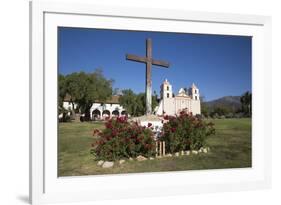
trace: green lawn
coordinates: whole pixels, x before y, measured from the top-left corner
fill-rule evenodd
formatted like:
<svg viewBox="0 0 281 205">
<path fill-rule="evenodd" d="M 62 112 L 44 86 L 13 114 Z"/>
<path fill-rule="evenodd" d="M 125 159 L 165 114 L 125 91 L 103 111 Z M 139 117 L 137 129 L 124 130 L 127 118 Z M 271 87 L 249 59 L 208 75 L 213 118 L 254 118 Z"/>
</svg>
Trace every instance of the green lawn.
<svg viewBox="0 0 281 205">
<path fill-rule="evenodd" d="M 125 173 L 148 172 L 170 171 L 191 170 L 207 169 L 230 168 L 236 168 L 251 167 L 251 119 L 218 119 L 212 121 L 215 123 L 216 135 L 212 136 L 208 139 L 208 145 L 212 151 L 206 154 L 201 153 L 197 155 L 164 158 L 139 162 L 135 161 L 127 161 L 121 165 L 115 163 L 114 167 L 106 169 L 97 166 L 97 163 L 90 154 L 91 144 L 94 140 L 92 134 L 93 128 L 103 128 L 103 123 L 59 123 L 59 176 L 70 176 L 89 175 L 102 174 Z"/>
</svg>

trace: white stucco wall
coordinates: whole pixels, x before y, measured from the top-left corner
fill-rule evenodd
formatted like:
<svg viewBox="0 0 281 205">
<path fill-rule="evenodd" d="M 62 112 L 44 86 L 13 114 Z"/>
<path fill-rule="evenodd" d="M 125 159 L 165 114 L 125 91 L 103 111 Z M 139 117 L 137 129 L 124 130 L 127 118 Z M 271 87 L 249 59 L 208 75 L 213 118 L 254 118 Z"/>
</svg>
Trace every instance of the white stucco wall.
<svg viewBox="0 0 281 205">
<path fill-rule="evenodd" d="M 108 111 L 110 112 L 110 116 L 106 116 L 106 117 L 110 117 L 113 116 L 113 112 L 116 111 L 118 111 L 120 117 L 123 111 L 125 111 L 125 109 L 119 104 L 105 104 L 101 105 L 100 103 L 94 103 L 93 106 L 92 105 L 90 112 L 91 110 L 91 117 L 92 119 L 92 115 L 93 111 L 98 110 L 101 114 L 100 118 L 101 117 L 102 117 L 104 112 Z"/>
<path fill-rule="evenodd" d="M 193 115 L 200 114 L 201 114 L 201 105 L 200 100 L 191 100 L 191 110 L 193 114 Z"/>
<path fill-rule="evenodd" d="M 156 115 L 162 115 L 163 113 L 163 100 L 161 100 L 159 104 L 155 109 Z"/>
<path fill-rule="evenodd" d="M 194 115 L 199 114 L 201 114 L 201 105 L 200 100 L 193 100 L 189 98 L 183 97 L 176 97 L 174 98 L 165 98 L 162 100 L 161 100 L 158 108 L 156 114 L 158 115 L 162 115 L 164 110 L 166 115 L 174 115 L 179 114 L 180 111 L 187 109 L 189 111 L 187 112 L 192 112 Z"/>
<path fill-rule="evenodd" d="M 164 111 L 166 115 L 175 115 L 175 102 L 174 98 L 164 98 L 163 101 L 163 111 Z"/>
<path fill-rule="evenodd" d="M 72 103 L 70 102 L 63 102 L 63 108 L 67 110 L 72 110 Z M 78 108 L 77 107 L 77 105 L 75 102 L 74 104 L 74 109 Z"/>
<path fill-rule="evenodd" d="M 113 116 L 113 111 L 118 111 L 120 117 L 123 111 L 125 111 L 125 109 L 119 104 L 107 104 L 101 105 L 101 103 L 94 103 L 91 108 L 90 110 L 91 118 L 93 117 L 92 112 L 95 110 L 99 110 L 100 114 L 100 118 L 101 116 L 102 118 L 104 110 L 105 111 L 109 111 L 110 112 L 110 116 L 106 116 L 109 117 Z M 63 102 L 63 107 L 67 110 L 72 110 L 72 104 L 69 102 Z M 74 103 L 74 109 L 78 108 L 77 107 L 77 104 Z"/>
<path fill-rule="evenodd" d="M 160 94 L 161 96 L 161 100 L 156 110 L 156 114 L 159 115 L 165 114 L 163 113 L 164 111 L 166 115 L 174 115 L 178 114 L 183 110 L 187 110 L 188 112 L 192 112 L 194 115 L 199 114 L 201 114 L 201 109 L 199 89 L 198 89 L 193 82 L 187 93 L 183 88 L 180 89 L 178 94 L 174 97 L 173 98 L 172 86 L 168 81 L 166 78 L 165 80 L 160 87 L 161 89 Z M 169 89 L 166 87 L 169 86 Z M 169 95 L 166 94 L 169 93 Z"/>
<path fill-rule="evenodd" d="M 175 97 L 175 113 L 178 114 L 182 111 L 182 110 L 187 109 L 189 113 L 191 110 L 191 99 L 186 97 L 177 97 L 179 96 Z"/>
</svg>

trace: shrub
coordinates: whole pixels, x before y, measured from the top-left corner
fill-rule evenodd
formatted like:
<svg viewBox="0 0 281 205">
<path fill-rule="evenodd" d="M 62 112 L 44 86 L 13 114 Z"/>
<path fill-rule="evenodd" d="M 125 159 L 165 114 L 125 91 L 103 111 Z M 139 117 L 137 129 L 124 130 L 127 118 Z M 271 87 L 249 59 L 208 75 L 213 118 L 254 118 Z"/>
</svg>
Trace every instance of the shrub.
<svg viewBox="0 0 281 205">
<path fill-rule="evenodd" d="M 210 116 L 214 119 L 218 119 L 219 118 L 219 114 L 218 113 L 214 113 Z"/>
<path fill-rule="evenodd" d="M 239 112 L 240 113 L 235 113 L 234 117 L 237 118 L 242 118 L 243 117 L 243 113 Z"/>
<path fill-rule="evenodd" d="M 71 117 L 69 116 L 67 111 L 65 109 L 62 114 L 62 116 L 63 117 L 59 118 L 59 122 L 70 122 L 71 121 Z"/>
<path fill-rule="evenodd" d="M 229 113 L 224 117 L 229 118 L 233 118 L 234 116 L 234 114 L 233 113 Z"/>
<path fill-rule="evenodd" d="M 123 158 L 135 157 L 141 155 L 148 157 L 155 154 L 155 143 L 152 130 L 149 128 L 140 126 L 138 123 L 132 122 L 128 122 L 126 117 L 120 117 L 108 120 L 105 124 L 106 128 L 102 131 L 96 130 L 95 129 L 93 135 L 99 137 L 92 145 L 91 153 L 98 159 L 109 160 L 117 160 Z"/>
<path fill-rule="evenodd" d="M 163 132 L 160 140 L 165 141 L 166 143 L 166 150 L 172 153 L 177 152 L 183 150 L 197 150 L 204 146 L 205 146 L 207 136 L 211 135 L 215 133 L 214 124 L 210 122 L 211 123 L 204 122 L 203 120 L 185 112 L 181 112 L 180 115 L 175 117 L 171 116 L 165 116 L 165 120 L 169 121 L 163 125 Z"/>
<path fill-rule="evenodd" d="M 201 120 L 204 119 L 204 115 L 202 114 L 203 115 L 197 114 L 196 113 L 195 117 Z"/>
<path fill-rule="evenodd" d="M 218 118 L 220 119 L 224 119 L 227 118 L 223 115 L 222 115 Z"/>
</svg>

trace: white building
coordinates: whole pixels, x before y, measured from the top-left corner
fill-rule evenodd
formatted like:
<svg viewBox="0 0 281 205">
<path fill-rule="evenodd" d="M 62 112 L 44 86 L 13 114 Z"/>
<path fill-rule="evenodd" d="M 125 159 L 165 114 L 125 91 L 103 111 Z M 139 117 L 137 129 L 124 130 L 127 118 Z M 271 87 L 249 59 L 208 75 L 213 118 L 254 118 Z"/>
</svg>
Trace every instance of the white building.
<svg viewBox="0 0 281 205">
<path fill-rule="evenodd" d="M 181 88 L 178 93 L 177 95 L 173 95 L 172 86 L 168 81 L 167 78 L 162 84 L 160 88 L 161 88 L 160 93 L 161 99 L 159 104 L 160 105 L 155 108 L 155 111 L 156 115 L 164 115 L 162 114 L 171 115 L 175 115 L 180 113 L 181 111 L 185 110 L 188 112 L 192 112 L 194 116 L 195 115 L 197 114 L 201 114 L 201 110 L 200 99 L 199 89 L 198 89 L 193 82 L 192 86 L 186 91 L 185 89 Z"/>
<path fill-rule="evenodd" d="M 104 119 L 108 117 L 111 118 L 111 117 L 115 117 L 127 115 L 126 111 L 125 110 L 119 103 L 119 97 L 121 96 L 112 96 L 111 99 L 108 100 L 103 103 L 104 102 L 96 101 L 94 102 L 90 110 L 91 119 Z M 63 107 L 68 110 L 72 110 L 72 104 L 69 99 L 70 98 L 66 97 L 63 103 Z M 78 108 L 77 107 L 77 106 L 74 102 L 74 109 Z"/>
</svg>

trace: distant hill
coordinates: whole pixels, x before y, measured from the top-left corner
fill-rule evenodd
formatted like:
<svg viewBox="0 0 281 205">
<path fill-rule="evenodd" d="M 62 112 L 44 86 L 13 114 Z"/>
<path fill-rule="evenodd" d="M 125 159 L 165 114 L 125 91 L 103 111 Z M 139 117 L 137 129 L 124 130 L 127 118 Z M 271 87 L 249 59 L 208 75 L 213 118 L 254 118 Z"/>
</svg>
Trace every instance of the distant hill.
<svg viewBox="0 0 281 205">
<path fill-rule="evenodd" d="M 210 101 L 204 102 L 204 106 L 205 105 L 211 110 L 212 110 L 217 107 L 221 107 L 226 108 L 230 110 L 235 111 L 241 108 L 240 96 L 225 96 L 218 99 Z"/>
</svg>

